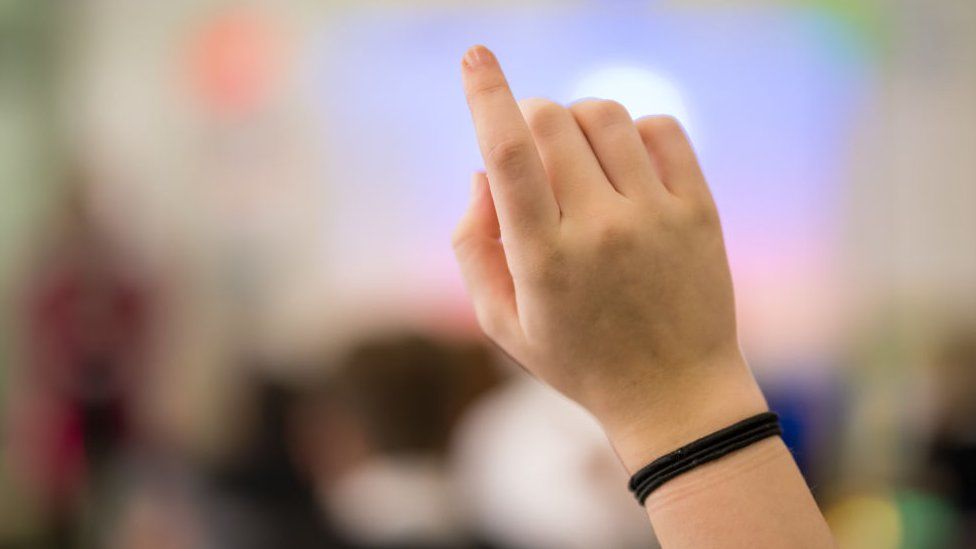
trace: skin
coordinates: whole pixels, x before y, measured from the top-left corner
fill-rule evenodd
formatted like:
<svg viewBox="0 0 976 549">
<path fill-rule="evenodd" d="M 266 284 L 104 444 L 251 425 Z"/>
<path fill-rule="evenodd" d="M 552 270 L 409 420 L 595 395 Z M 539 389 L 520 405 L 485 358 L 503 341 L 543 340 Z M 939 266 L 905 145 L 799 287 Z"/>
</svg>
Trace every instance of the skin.
<svg viewBox="0 0 976 549">
<path fill-rule="evenodd" d="M 495 56 L 481 45 L 468 50 L 461 63 L 464 87 L 487 172 L 473 174 L 471 202 L 454 235 L 453 245 L 479 321 L 486 334 L 532 374 L 585 407 L 600 421 L 624 466 L 631 473 L 660 456 L 709 433 L 768 408 L 740 350 L 736 330 L 734 296 L 717 210 L 691 145 L 679 123 L 671 117 L 655 116 L 634 121 L 624 107 L 612 101 L 588 100 L 565 107 L 544 99 L 515 100 Z M 661 542 L 667 547 L 832 547 L 831 535 L 788 450 L 779 439 L 769 439 L 676 478 L 651 495 L 645 507 Z"/>
</svg>

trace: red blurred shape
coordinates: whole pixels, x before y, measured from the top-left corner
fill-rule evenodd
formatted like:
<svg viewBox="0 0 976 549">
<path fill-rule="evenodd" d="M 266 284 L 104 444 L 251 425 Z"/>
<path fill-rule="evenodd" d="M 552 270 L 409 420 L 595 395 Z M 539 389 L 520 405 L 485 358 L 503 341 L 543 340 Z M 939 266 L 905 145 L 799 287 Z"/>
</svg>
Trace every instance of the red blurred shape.
<svg viewBox="0 0 976 549">
<path fill-rule="evenodd" d="M 268 99 L 274 82 L 280 76 L 282 65 L 282 52 L 280 34 L 267 15 L 253 10 L 240 8 L 222 12 L 204 23 L 191 38 L 189 51 L 190 77 L 193 91 L 207 109 L 218 115 L 242 115 L 253 111 Z"/>
</svg>

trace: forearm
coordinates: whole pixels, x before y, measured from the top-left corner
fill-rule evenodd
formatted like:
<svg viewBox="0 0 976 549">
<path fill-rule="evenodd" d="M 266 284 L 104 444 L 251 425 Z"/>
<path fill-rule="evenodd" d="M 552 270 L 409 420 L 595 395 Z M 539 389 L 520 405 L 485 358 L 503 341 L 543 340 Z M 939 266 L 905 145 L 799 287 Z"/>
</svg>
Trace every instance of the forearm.
<svg viewBox="0 0 976 549">
<path fill-rule="evenodd" d="M 829 530 L 788 449 L 779 437 L 766 439 L 674 478 L 652 493 L 645 503 L 647 513 L 663 546 L 668 548 L 753 547 L 821 548 L 834 546 Z M 632 412 L 630 426 L 622 420 L 605 421 L 605 427 L 625 467 L 632 474 L 656 458 L 695 440 L 768 409 L 767 404 L 744 361 L 739 359 L 713 367 L 703 378 L 689 379 L 672 387 L 646 406 L 646 419 Z"/>
<path fill-rule="evenodd" d="M 670 548 L 700 547 L 834 547 L 830 532 L 791 454 L 779 437 L 766 439 L 674 478 L 653 492 L 644 504 L 662 546 Z M 741 357 L 703 367 L 699 375 L 680 378 L 643 407 L 644 411 L 604 420 L 604 425 L 624 466 L 632 474 L 655 459 L 697 439 L 768 409 L 764 398 L 745 362 Z"/>
<path fill-rule="evenodd" d="M 780 438 L 770 438 L 675 478 L 652 494 L 646 502 L 646 510 L 662 546 L 669 548 L 756 547 L 822 548 L 835 546 L 828 528 L 788 450 Z"/>
</svg>

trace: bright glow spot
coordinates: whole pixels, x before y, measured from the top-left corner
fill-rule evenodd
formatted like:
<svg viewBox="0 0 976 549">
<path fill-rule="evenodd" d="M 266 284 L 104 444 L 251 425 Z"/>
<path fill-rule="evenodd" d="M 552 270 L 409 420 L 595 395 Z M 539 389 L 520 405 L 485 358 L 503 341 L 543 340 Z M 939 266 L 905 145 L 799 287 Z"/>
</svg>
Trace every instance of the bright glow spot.
<svg viewBox="0 0 976 549">
<path fill-rule="evenodd" d="M 695 136 L 689 111 L 683 96 L 678 87 L 669 79 L 644 68 L 629 66 L 613 66 L 595 70 L 584 75 L 577 83 L 572 93 L 572 100 L 587 98 L 611 99 L 623 104 L 634 118 L 658 114 L 672 115 L 680 121 L 690 136 Z"/>
</svg>

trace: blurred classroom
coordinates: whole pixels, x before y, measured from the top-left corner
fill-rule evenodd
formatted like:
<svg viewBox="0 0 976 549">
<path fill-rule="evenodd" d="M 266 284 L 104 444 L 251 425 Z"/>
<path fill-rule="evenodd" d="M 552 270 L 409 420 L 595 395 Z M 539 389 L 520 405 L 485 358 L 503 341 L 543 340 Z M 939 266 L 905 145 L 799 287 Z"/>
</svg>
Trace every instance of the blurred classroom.
<svg viewBox="0 0 976 549">
<path fill-rule="evenodd" d="M 969 0 L 182 0 L 165 2 L 4 0 L 0 5 L 0 548 L 364 548 L 625 549 L 657 546 L 642 511 L 625 490 L 626 477 L 597 426 L 582 410 L 526 377 L 479 334 L 448 241 L 467 200 L 469 173 L 481 166 L 459 84 L 459 58 L 468 45 L 485 42 L 498 53 L 518 96 L 615 98 L 637 116 L 666 112 L 683 120 L 696 145 L 722 215 L 736 287 L 743 347 L 775 410 L 782 415 L 787 439 L 842 548 L 976 548 L 976 2 Z"/>
</svg>

